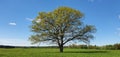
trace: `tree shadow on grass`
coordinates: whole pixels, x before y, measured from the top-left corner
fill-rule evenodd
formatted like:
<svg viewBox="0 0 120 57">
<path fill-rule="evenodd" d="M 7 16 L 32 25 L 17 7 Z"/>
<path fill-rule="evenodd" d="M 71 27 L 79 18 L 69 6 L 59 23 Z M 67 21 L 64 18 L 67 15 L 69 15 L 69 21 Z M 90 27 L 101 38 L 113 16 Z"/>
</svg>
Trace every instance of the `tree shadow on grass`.
<svg viewBox="0 0 120 57">
<path fill-rule="evenodd" d="M 5 56 L 5 54 L 0 54 L 0 57 L 3 56 Z"/>
<path fill-rule="evenodd" d="M 109 51 L 104 51 L 98 50 L 100 51 L 95 50 L 97 51 L 65 51 L 62 53 L 109 53 Z M 43 52 L 46 53 L 61 53 L 59 52 Z"/>
<path fill-rule="evenodd" d="M 66 51 L 63 53 L 108 53 L 108 51 Z"/>
</svg>

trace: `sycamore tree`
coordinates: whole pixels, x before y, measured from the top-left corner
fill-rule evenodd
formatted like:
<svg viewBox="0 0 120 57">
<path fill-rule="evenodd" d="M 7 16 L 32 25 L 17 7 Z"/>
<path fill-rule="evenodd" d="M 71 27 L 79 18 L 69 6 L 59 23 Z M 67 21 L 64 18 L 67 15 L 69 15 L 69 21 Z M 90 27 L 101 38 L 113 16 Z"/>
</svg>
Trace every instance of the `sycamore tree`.
<svg viewBox="0 0 120 57">
<path fill-rule="evenodd" d="M 94 26 L 90 25 L 83 24 L 82 19 L 82 18 L 84 15 L 78 10 L 72 9 L 74 8 L 64 7 L 60 7 L 56 9 L 54 11 L 48 12 L 40 12 L 39 14 L 32 22 L 31 29 L 33 33 L 34 31 L 33 36 L 32 34 L 30 38 L 29 38 L 32 43 L 34 44 L 42 42 L 49 42 L 49 43 L 51 42 L 58 45 L 58 46 L 60 50 L 60 52 L 63 52 L 63 48 L 66 43 L 69 43 L 73 41 L 74 42 L 80 42 L 82 41 L 86 43 L 91 41 L 89 40 L 94 38 L 93 34 L 96 30 Z"/>
</svg>

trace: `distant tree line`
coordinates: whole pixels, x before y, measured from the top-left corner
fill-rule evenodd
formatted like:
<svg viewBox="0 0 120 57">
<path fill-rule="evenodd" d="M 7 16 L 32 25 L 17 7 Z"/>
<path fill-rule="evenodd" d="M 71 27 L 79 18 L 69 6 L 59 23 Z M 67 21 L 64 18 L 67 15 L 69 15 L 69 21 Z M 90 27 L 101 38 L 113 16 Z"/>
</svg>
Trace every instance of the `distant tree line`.
<svg viewBox="0 0 120 57">
<path fill-rule="evenodd" d="M 108 45 L 101 46 L 93 45 L 79 45 L 73 44 L 68 46 L 68 48 L 74 48 L 87 49 L 101 49 L 114 50 L 120 50 L 120 43 L 116 43 L 118 44 Z"/>
<path fill-rule="evenodd" d="M 93 45 L 82 45 L 72 44 L 68 46 L 64 46 L 64 48 L 71 48 L 84 49 L 95 49 L 108 50 L 120 50 L 120 43 L 116 43 L 118 44 L 108 45 L 101 46 Z M 4 45 L 0 45 L 0 48 L 60 48 L 57 46 L 10 46 Z"/>
<path fill-rule="evenodd" d="M 85 44 L 81 45 L 72 44 L 67 47 L 69 48 L 73 48 L 86 49 L 99 49 L 99 47 L 95 45 L 83 45 Z"/>
<path fill-rule="evenodd" d="M 15 48 L 15 46 L 10 46 L 4 45 L 0 45 L 0 48 Z"/>
<path fill-rule="evenodd" d="M 120 43 L 116 43 L 118 44 L 108 45 L 102 46 L 101 49 L 105 49 L 112 50 L 120 50 Z"/>
</svg>

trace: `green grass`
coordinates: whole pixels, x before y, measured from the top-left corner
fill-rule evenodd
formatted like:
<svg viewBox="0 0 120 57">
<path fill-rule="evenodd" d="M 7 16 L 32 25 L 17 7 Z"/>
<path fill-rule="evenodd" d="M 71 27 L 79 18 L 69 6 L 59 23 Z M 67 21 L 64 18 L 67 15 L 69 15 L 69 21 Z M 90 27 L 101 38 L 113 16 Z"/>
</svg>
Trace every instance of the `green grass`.
<svg viewBox="0 0 120 57">
<path fill-rule="evenodd" d="M 0 57 L 120 57 L 120 50 L 99 50 L 85 49 L 71 49 L 65 48 L 63 53 L 61 53 L 60 54 L 59 49 L 55 48 L 20 48 L 6 49 L 0 48 Z"/>
</svg>

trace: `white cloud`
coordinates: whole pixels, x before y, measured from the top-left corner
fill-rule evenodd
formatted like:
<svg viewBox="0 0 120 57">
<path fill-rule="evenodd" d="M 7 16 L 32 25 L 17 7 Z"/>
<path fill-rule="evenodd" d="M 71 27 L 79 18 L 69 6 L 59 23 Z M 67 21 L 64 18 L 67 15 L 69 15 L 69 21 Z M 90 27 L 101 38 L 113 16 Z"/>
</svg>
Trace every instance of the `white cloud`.
<svg viewBox="0 0 120 57">
<path fill-rule="evenodd" d="M 10 22 L 9 25 L 16 26 L 14 25 L 18 25 L 14 22 Z"/>
<path fill-rule="evenodd" d="M 120 18 L 120 13 L 118 16 L 119 20 Z"/>
<path fill-rule="evenodd" d="M 120 31 L 120 28 L 117 28 L 118 31 Z"/>
<path fill-rule="evenodd" d="M 116 32 L 119 37 L 120 35 L 120 28 L 117 28 L 117 32 Z"/>
<path fill-rule="evenodd" d="M 88 0 L 88 2 L 96 2 L 94 1 L 102 2 L 102 0 Z"/>
<path fill-rule="evenodd" d="M 120 32 L 117 32 L 117 35 L 120 36 Z"/>
<path fill-rule="evenodd" d="M 94 2 L 96 0 L 87 0 L 90 2 Z"/>
<path fill-rule="evenodd" d="M 26 20 L 30 21 L 34 21 L 33 20 L 32 18 L 26 18 Z"/>
<path fill-rule="evenodd" d="M 39 19 L 35 22 L 40 23 L 41 21 L 41 19 Z"/>
</svg>

